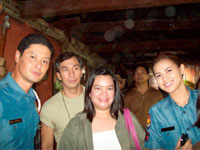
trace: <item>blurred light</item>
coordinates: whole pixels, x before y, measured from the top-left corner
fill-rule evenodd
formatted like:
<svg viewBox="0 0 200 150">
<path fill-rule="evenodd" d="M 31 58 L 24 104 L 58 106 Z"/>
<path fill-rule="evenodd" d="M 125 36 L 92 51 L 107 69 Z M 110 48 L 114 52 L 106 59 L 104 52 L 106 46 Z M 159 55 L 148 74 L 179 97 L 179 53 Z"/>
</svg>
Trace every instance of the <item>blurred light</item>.
<svg viewBox="0 0 200 150">
<path fill-rule="evenodd" d="M 129 29 L 132 29 L 134 27 L 135 23 L 132 19 L 129 19 L 125 21 L 125 27 Z"/>
</svg>

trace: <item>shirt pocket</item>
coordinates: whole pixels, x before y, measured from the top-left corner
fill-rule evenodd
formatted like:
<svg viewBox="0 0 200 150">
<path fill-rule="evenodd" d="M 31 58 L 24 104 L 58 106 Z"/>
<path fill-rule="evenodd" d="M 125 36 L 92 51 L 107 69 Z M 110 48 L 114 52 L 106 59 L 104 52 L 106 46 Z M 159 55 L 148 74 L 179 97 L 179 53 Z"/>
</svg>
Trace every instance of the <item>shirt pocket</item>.
<svg viewBox="0 0 200 150">
<path fill-rule="evenodd" d="M 11 124 L 10 120 L 5 119 L 1 119 L 0 122 L 0 143 L 5 143 L 9 141 L 13 141 L 14 139 L 19 138 L 21 137 L 25 127 L 23 120 L 21 120 L 21 121 L 17 123 L 13 123 L 13 121 Z M 14 118 L 13 120 L 15 120 Z"/>
<path fill-rule="evenodd" d="M 164 144 L 164 149 L 174 149 L 178 141 L 181 136 L 181 128 L 180 130 L 179 125 L 171 124 L 166 125 L 168 126 L 162 126 L 164 127 L 160 128 L 161 138 L 162 139 L 161 142 L 163 146 Z"/>
</svg>

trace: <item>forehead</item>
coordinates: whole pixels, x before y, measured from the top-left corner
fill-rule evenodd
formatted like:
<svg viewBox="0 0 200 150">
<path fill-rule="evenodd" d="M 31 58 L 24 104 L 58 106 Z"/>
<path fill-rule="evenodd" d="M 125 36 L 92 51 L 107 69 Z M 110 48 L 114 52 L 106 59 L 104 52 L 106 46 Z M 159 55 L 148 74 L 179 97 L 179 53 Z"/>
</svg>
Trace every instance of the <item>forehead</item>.
<svg viewBox="0 0 200 150">
<path fill-rule="evenodd" d="M 153 66 L 153 70 L 155 71 L 159 71 L 164 70 L 169 67 L 178 67 L 172 60 L 165 58 L 164 58 L 160 60 Z"/>
<path fill-rule="evenodd" d="M 74 66 L 74 65 L 78 66 L 76 65 L 80 66 L 80 64 L 77 58 L 73 56 L 73 57 L 70 58 L 65 60 L 64 61 L 60 63 L 60 67 L 63 66 Z"/>
<path fill-rule="evenodd" d="M 23 54 L 33 53 L 34 54 L 39 55 L 50 58 L 51 54 L 51 53 L 50 49 L 46 46 L 42 44 L 32 44 L 26 49 L 25 50 Z"/>
<path fill-rule="evenodd" d="M 139 72 L 147 72 L 145 68 L 141 66 L 140 66 L 138 67 L 137 67 L 134 73 Z"/>
<path fill-rule="evenodd" d="M 94 80 L 94 81 L 93 85 L 97 84 L 99 85 L 110 84 L 108 85 L 112 84 L 113 85 L 114 84 L 113 79 L 110 75 L 97 75 Z"/>
</svg>

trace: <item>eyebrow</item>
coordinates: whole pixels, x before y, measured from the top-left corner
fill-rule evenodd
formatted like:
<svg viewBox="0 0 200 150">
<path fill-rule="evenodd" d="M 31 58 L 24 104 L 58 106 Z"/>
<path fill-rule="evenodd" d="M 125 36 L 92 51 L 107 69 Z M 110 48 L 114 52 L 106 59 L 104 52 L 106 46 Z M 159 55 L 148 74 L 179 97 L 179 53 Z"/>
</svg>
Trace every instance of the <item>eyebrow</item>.
<svg viewBox="0 0 200 150">
<path fill-rule="evenodd" d="M 29 54 L 37 55 L 35 56 L 41 55 L 33 51 Z M 45 56 L 44 58 L 47 59 L 49 59 L 50 61 L 50 57 Z"/>
<path fill-rule="evenodd" d="M 80 67 L 80 65 L 76 64 L 71 67 Z M 69 67 L 66 65 L 67 66 L 62 66 L 61 69 L 66 68 L 71 68 Z"/>
<path fill-rule="evenodd" d="M 168 67 L 163 70 L 165 71 L 167 70 L 172 67 Z M 158 74 L 160 74 L 160 72 L 156 72 L 158 73 L 155 73 L 155 75 Z"/>
</svg>

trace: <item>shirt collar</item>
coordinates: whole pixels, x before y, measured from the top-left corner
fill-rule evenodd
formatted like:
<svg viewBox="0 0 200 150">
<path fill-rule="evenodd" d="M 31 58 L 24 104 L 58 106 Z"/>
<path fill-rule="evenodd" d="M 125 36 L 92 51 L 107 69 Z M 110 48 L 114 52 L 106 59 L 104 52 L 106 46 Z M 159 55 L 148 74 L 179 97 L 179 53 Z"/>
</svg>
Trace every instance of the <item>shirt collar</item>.
<svg viewBox="0 0 200 150">
<path fill-rule="evenodd" d="M 24 95 L 26 95 L 26 94 L 32 97 L 35 97 L 35 95 L 32 88 L 29 89 L 28 93 L 25 92 L 17 83 L 12 77 L 11 74 L 13 73 L 9 72 L 8 72 L 5 78 L 9 86 L 13 88 L 14 89 L 16 89 L 14 90 Z"/>
</svg>

